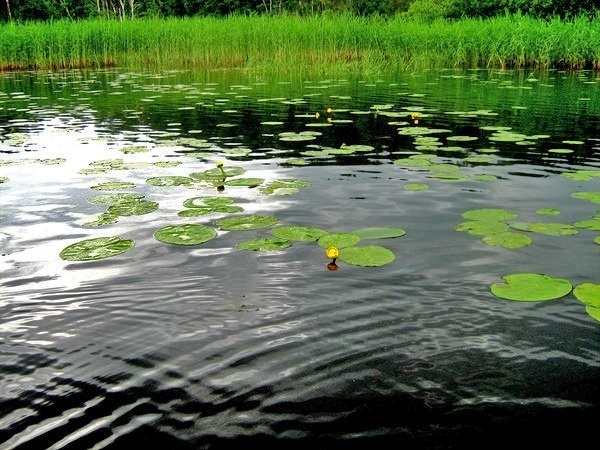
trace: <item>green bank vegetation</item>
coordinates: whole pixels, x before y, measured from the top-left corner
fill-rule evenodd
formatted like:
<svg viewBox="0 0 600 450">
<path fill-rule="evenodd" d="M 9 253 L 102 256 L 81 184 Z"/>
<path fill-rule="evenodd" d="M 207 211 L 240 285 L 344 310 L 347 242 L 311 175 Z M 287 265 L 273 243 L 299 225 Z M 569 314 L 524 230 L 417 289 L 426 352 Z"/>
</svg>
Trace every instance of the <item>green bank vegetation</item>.
<svg viewBox="0 0 600 450">
<path fill-rule="evenodd" d="M 537 19 L 527 15 L 509 14 L 487 18 L 442 19 L 426 20 L 399 14 L 390 17 L 343 14 L 306 15 L 233 15 L 222 17 L 193 17 L 141 18 L 118 20 L 96 19 L 9 23 L 0 26 L 0 70 L 47 69 L 107 67 L 149 68 L 160 67 L 185 68 L 236 68 L 285 70 L 303 68 L 327 72 L 334 69 L 355 70 L 415 69 L 443 67 L 600 69 L 600 15 L 592 18 L 581 16 L 570 20 L 556 19 Z"/>
</svg>

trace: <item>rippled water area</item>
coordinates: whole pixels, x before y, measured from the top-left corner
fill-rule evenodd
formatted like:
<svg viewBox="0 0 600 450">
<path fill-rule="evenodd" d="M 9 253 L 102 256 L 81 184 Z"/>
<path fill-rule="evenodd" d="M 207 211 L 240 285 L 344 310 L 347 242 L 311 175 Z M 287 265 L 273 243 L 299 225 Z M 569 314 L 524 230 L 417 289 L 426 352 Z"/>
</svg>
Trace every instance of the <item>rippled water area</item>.
<svg viewBox="0 0 600 450">
<path fill-rule="evenodd" d="M 541 445 L 592 438 L 600 416 L 600 317 L 593 287 L 600 284 L 600 76 L 596 72 L 445 70 L 329 78 L 310 74 L 270 76 L 237 71 L 170 70 L 141 72 L 114 70 L 0 73 L 0 449 L 318 449 L 457 449 L 519 444 L 524 435 Z M 516 290 L 518 299 L 505 298 L 507 275 L 539 275 Z M 568 289 L 556 295 L 544 283 L 557 280 Z M 339 257 L 325 251 L 336 246 Z"/>
</svg>

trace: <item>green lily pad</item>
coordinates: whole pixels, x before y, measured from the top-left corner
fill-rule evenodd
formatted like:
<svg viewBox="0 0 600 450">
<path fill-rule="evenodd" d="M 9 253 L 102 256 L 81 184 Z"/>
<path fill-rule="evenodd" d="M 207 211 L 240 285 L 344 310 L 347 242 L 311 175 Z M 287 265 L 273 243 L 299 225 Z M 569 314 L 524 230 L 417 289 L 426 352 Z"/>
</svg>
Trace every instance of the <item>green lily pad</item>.
<svg viewBox="0 0 600 450">
<path fill-rule="evenodd" d="M 146 180 L 146 184 L 147 183 L 154 186 L 170 186 L 189 185 L 194 181 L 191 178 L 182 176 L 158 176 L 156 177 L 151 177 Z"/>
<path fill-rule="evenodd" d="M 489 174 L 478 174 L 474 175 L 470 178 L 476 181 L 491 181 L 496 180 L 499 178 L 497 176 Z"/>
<path fill-rule="evenodd" d="M 600 245 L 600 236 L 596 236 L 598 237 L 595 237 L 594 241 L 595 243 Z"/>
<path fill-rule="evenodd" d="M 561 212 L 560 210 L 553 208 L 541 208 L 536 211 L 536 214 L 543 216 L 555 216 L 560 214 Z"/>
<path fill-rule="evenodd" d="M 432 165 L 428 167 L 431 171 L 437 174 L 452 174 L 459 171 L 461 169 L 458 165 L 446 163 L 439 163 L 437 164 L 432 164 Z"/>
<path fill-rule="evenodd" d="M 159 241 L 171 244 L 182 245 L 198 245 L 213 239 L 217 234 L 213 228 L 204 225 L 196 224 L 184 224 L 180 225 L 173 225 L 162 227 L 154 232 L 154 237 Z"/>
<path fill-rule="evenodd" d="M 486 156 L 471 156 L 464 159 L 465 163 L 466 162 L 477 164 L 486 164 L 494 162 L 492 161 L 494 160 L 490 157 Z"/>
<path fill-rule="evenodd" d="M 509 225 L 503 222 L 482 220 L 473 220 L 475 221 L 464 222 L 460 224 L 456 227 L 456 231 L 466 231 L 472 235 L 492 235 L 506 232 L 510 228 Z"/>
<path fill-rule="evenodd" d="M 461 172 L 454 172 L 450 173 L 442 172 L 435 172 L 427 178 L 434 178 L 445 182 L 460 181 L 468 179 L 468 175 Z"/>
<path fill-rule="evenodd" d="M 559 278 L 553 278 L 543 274 L 531 273 L 520 273 L 501 277 L 506 281 L 495 283 L 491 286 L 491 292 L 498 297 L 510 300 L 529 302 L 552 300 L 563 297 L 570 293 L 572 289 L 572 285 L 568 280 Z"/>
<path fill-rule="evenodd" d="M 60 253 L 60 258 L 64 260 L 73 261 L 83 261 L 96 260 L 111 257 L 125 252 L 134 247 L 134 241 L 130 239 L 122 239 L 119 237 L 99 237 L 78 242 L 65 247 Z"/>
<path fill-rule="evenodd" d="M 338 232 L 331 232 L 333 233 L 328 233 L 319 237 L 317 242 L 321 247 L 326 248 L 333 246 L 339 249 L 357 244 L 361 240 L 360 236 L 354 233 Z"/>
<path fill-rule="evenodd" d="M 224 184 L 228 186 L 247 187 L 252 187 L 260 185 L 265 181 L 261 178 L 236 178 L 238 179 L 233 179 L 225 181 Z"/>
<path fill-rule="evenodd" d="M 350 265 L 371 267 L 378 266 L 382 266 L 391 262 L 395 259 L 395 255 L 388 249 L 380 246 L 372 245 L 368 245 L 364 246 L 351 246 L 340 249 L 338 260 Z"/>
<path fill-rule="evenodd" d="M 577 181 L 589 181 L 596 177 L 600 177 L 600 170 L 593 170 L 581 169 L 583 170 L 578 170 L 574 172 L 564 172 L 560 175 Z"/>
<path fill-rule="evenodd" d="M 88 222 L 82 224 L 82 226 L 87 227 L 97 227 L 105 225 L 112 224 L 118 222 L 119 216 L 114 214 L 107 213 L 103 213 L 98 216 L 96 220 Z"/>
<path fill-rule="evenodd" d="M 230 231 L 241 231 L 257 229 L 269 227 L 275 225 L 280 220 L 273 216 L 255 215 L 249 215 L 247 216 L 240 216 L 220 219 L 215 221 L 215 225 L 219 227 L 221 230 Z"/>
<path fill-rule="evenodd" d="M 482 240 L 485 243 L 489 245 L 498 246 L 511 249 L 520 248 L 528 246 L 532 243 L 532 239 L 528 236 L 518 233 L 506 232 L 496 234 L 484 236 Z"/>
<path fill-rule="evenodd" d="M 182 162 L 180 161 L 158 161 L 153 163 L 154 166 L 165 168 L 170 167 L 176 167 L 182 164 Z"/>
<path fill-rule="evenodd" d="M 275 236 L 281 239 L 303 241 L 308 242 L 315 241 L 327 233 L 327 231 L 317 228 L 305 226 L 281 226 L 273 228 L 272 233 Z"/>
<path fill-rule="evenodd" d="M 575 152 L 571 149 L 561 148 L 550 148 L 552 149 L 548 149 L 549 154 L 550 153 L 561 154 L 569 154 Z"/>
<path fill-rule="evenodd" d="M 462 217 L 471 220 L 500 221 L 505 221 L 514 219 L 518 217 L 518 214 L 504 209 L 488 208 L 484 208 L 482 209 L 476 209 L 468 211 L 462 214 Z"/>
<path fill-rule="evenodd" d="M 600 192 L 575 192 L 571 194 L 572 197 L 591 201 L 591 202 L 600 204 Z"/>
<path fill-rule="evenodd" d="M 215 213 L 227 213 L 227 214 L 240 212 L 244 211 L 243 207 L 230 205 L 214 206 L 205 205 L 205 206 L 189 208 L 178 212 L 178 217 L 196 217 L 210 214 Z"/>
<path fill-rule="evenodd" d="M 316 134 L 309 132 L 302 132 L 298 133 L 294 132 L 283 132 L 278 135 L 280 140 L 286 142 L 298 142 L 311 141 L 316 139 L 316 136 L 322 133 Z"/>
<path fill-rule="evenodd" d="M 103 182 L 91 187 L 91 189 L 103 191 L 111 191 L 131 189 L 135 187 L 135 184 L 131 182 L 126 182 L 112 181 L 110 182 Z"/>
<path fill-rule="evenodd" d="M 115 204 L 109 206 L 107 210 L 110 214 L 121 216 L 129 216 L 142 215 L 150 213 L 158 209 L 159 204 L 156 202 L 145 200 L 138 200 L 136 201 L 122 202 Z"/>
<path fill-rule="evenodd" d="M 238 243 L 236 247 L 243 250 L 258 251 L 267 251 L 280 250 L 291 246 L 291 243 L 289 241 L 276 238 L 259 238 Z"/>
<path fill-rule="evenodd" d="M 579 232 L 575 226 L 569 224 L 553 223 L 539 223 L 519 222 L 515 222 L 510 224 L 511 227 L 518 230 L 525 231 L 534 232 L 547 235 L 556 236 L 565 236 L 578 234 Z"/>
<path fill-rule="evenodd" d="M 585 309 L 588 315 L 589 315 L 593 318 L 598 321 L 600 321 L 600 307 L 596 307 L 589 305 L 585 305 Z"/>
<path fill-rule="evenodd" d="M 410 191 L 420 191 L 427 190 L 429 189 L 429 185 L 425 183 L 408 183 L 403 186 L 404 191 L 405 190 Z"/>
<path fill-rule="evenodd" d="M 280 163 L 283 165 L 303 166 L 310 164 L 305 159 L 301 158 L 290 158 Z"/>
<path fill-rule="evenodd" d="M 87 198 L 87 202 L 94 204 L 106 204 L 110 205 L 115 204 L 140 200 L 140 199 L 144 198 L 144 194 L 134 193 L 116 193 L 112 194 L 103 194 L 97 195 Z"/>
<path fill-rule="evenodd" d="M 224 196 L 222 197 L 195 197 L 187 199 L 183 202 L 183 206 L 187 208 L 194 208 L 215 207 L 229 205 L 234 202 L 234 198 Z"/>
<path fill-rule="evenodd" d="M 388 227 L 390 228 L 382 227 L 370 227 L 352 231 L 352 233 L 356 234 L 362 239 L 375 239 L 394 238 L 404 236 L 406 233 L 406 231 L 400 228 Z"/>
<path fill-rule="evenodd" d="M 454 136 L 448 136 L 446 139 L 449 141 L 462 141 L 460 142 L 474 141 L 478 139 L 478 137 L 472 136 L 460 135 L 456 135 Z"/>
<path fill-rule="evenodd" d="M 259 188 L 259 192 L 269 195 L 284 195 L 290 193 L 296 193 L 301 188 L 307 187 L 311 185 L 309 181 L 297 179 L 281 179 L 270 182 L 266 185 Z"/>
<path fill-rule="evenodd" d="M 592 219 L 588 220 L 584 220 L 575 222 L 573 225 L 578 228 L 583 228 L 588 229 L 592 231 L 600 231 L 600 219 Z"/>
<path fill-rule="evenodd" d="M 375 149 L 375 147 L 369 145 L 355 144 L 350 145 L 342 144 L 340 148 L 341 149 L 348 150 L 352 152 L 369 152 Z"/>
<path fill-rule="evenodd" d="M 410 158 L 403 158 L 394 160 L 394 164 L 404 167 L 409 167 L 428 168 L 433 165 L 431 162 L 425 159 L 415 159 L 408 157 Z"/>
<path fill-rule="evenodd" d="M 576 286 L 573 291 L 574 296 L 580 301 L 585 304 L 592 306 L 596 308 L 600 308 L 600 284 L 590 283 L 583 283 Z"/>
<path fill-rule="evenodd" d="M 245 173 L 246 171 L 244 168 L 235 166 L 223 166 L 210 169 L 203 172 L 198 172 L 190 173 L 189 176 L 194 179 L 197 180 L 205 181 L 222 180 L 226 178 L 237 176 Z"/>
</svg>

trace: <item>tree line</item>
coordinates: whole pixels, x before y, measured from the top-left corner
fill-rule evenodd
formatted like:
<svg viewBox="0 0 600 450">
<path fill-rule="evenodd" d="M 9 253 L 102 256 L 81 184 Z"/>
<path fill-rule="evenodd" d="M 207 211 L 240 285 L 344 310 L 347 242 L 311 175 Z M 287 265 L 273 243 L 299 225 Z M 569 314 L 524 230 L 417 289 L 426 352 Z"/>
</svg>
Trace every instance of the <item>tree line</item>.
<svg viewBox="0 0 600 450">
<path fill-rule="evenodd" d="M 287 14 L 307 15 L 312 14 L 343 13 L 364 16 L 387 16 L 403 14 L 410 18 L 433 20 L 440 18 L 449 19 L 459 19 L 465 17 L 490 17 L 507 14 L 523 14 L 543 19 L 558 18 L 567 20 L 582 16 L 593 18 L 600 16 L 600 0 L 218 0 L 4 0 L 0 0 L 0 22 L 48 21 L 65 19 L 76 20 L 91 18 L 105 18 L 122 20 L 146 17 L 182 17 L 205 16 L 225 16 L 233 14 L 266 14 L 270 15 Z"/>
</svg>

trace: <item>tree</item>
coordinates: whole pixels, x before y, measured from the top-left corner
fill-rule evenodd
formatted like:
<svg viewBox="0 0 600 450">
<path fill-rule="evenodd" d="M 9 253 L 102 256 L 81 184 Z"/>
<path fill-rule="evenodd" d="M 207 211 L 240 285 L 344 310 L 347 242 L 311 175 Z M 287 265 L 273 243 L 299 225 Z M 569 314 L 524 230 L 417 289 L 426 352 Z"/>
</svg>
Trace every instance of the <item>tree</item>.
<svg viewBox="0 0 600 450">
<path fill-rule="evenodd" d="M 7 16 L 9 21 L 12 21 L 12 17 L 10 5 L 10 1 L 9 0 L 5 0 L 6 2 L 7 12 Z"/>
</svg>

